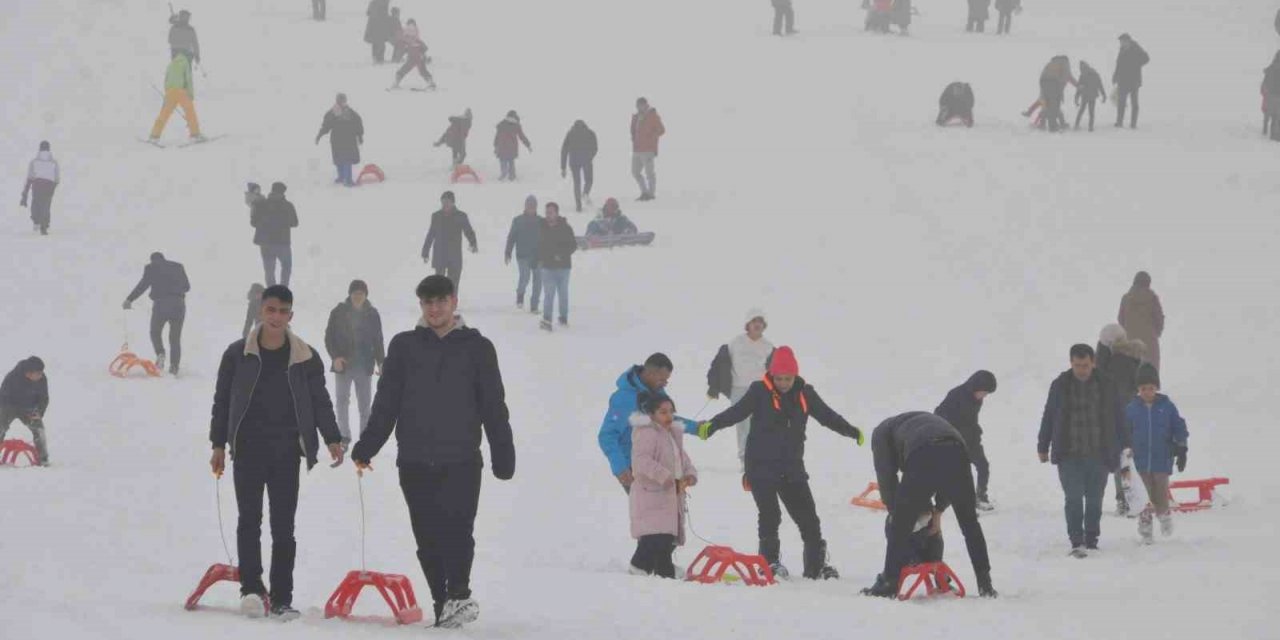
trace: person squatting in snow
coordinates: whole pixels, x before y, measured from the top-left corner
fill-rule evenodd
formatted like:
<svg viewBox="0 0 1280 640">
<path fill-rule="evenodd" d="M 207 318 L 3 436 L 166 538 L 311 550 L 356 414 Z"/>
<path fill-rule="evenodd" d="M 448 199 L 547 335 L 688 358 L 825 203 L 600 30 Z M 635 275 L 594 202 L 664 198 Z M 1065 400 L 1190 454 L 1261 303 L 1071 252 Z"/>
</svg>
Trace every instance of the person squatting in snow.
<svg viewBox="0 0 1280 640">
<path fill-rule="evenodd" d="M 348 105 L 347 96 L 343 93 L 338 93 L 334 105 L 325 112 L 320 129 L 315 139 L 316 145 L 324 135 L 330 135 L 332 161 L 337 171 L 337 177 L 334 182 L 350 187 L 355 186 L 352 167 L 360 162 L 359 148 L 363 143 L 364 127 L 360 115 Z"/>
<path fill-rule="evenodd" d="M 786 578 L 790 574 L 780 560 L 780 545 L 778 531 L 781 522 L 780 499 L 800 530 L 803 543 L 803 577 L 811 579 L 837 579 L 839 573 L 828 563 L 827 542 L 822 538 L 821 527 L 804 462 L 806 424 L 811 414 L 823 426 L 862 445 L 864 434 L 827 405 L 812 386 L 799 377 L 798 363 L 792 349 L 786 346 L 775 349 L 764 378 L 751 383 L 744 397 L 730 408 L 698 426 L 698 435 L 703 441 L 724 428 L 752 419 L 745 455 L 746 480 L 758 509 L 759 552 L 766 560 L 776 576 Z"/>
<path fill-rule="evenodd" d="M 975 101 L 973 91 L 969 84 L 957 81 L 947 85 L 939 98 L 939 112 L 936 122 L 937 126 L 945 126 L 955 119 L 962 121 L 968 127 L 972 127 L 974 123 L 973 109 Z"/>
<path fill-rule="evenodd" d="M 768 325 L 762 310 L 752 309 L 747 313 L 742 332 L 720 347 L 712 361 L 707 373 L 708 390 L 707 397 L 713 399 L 723 396 L 735 405 L 742 400 L 753 383 L 764 378 L 769 360 L 774 353 L 774 345 L 763 336 Z M 745 490 L 749 485 L 746 475 L 746 449 L 751 427 L 751 418 L 736 425 L 739 463 Z"/>
<path fill-rule="evenodd" d="M 622 213 L 618 201 L 610 196 L 605 202 L 598 217 L 592 220 L 588 225 L 584 235 L 588 237 L 598 237 L 620 235 L 632 235 L 638 233 L 638 228 L 629 218 Z"/>
<path fill-rule="evenodd" d="M 500 181 L 516 181 L 515 161 L 519 155 L 519 146 L 521 142 L 532 153 L 531 144 L 525 135 L 518 115 L 515 110 L 509 110 L 503 120 L 495 126 L 494 152 L 500 163 L 501 170 Z"/>
<path fill-rule="evenodd" d="M 43 418 L 46 413 L 49 403 L 48 382 L 43 361 L 35 355 L 20 361 L 4 378 L 0 386 L 0 443 L 4 440 L 10 426 L 14 420 L 18 420 L 31 431 L 37 454 L 36 466 L 47 466 L 50 462 Z"/>
<path fill-rule="evenodd" d="M 27 177 L 20 200 L 20 206 L 25 207 L 30 203 L 31 219 L 35 229 L 43 235 L 47 235 L 51 220 L 51 206 L 53 195 L 60 182 L 60 166 L 54 158 L 48 141 L 41 141 L 37 155 L 29 163 Z"/>
<path fill-rule="evenodd" d="M 976 504 L 977 508 L 984 511 L 993 509 L 988 492 L 990 468 L 982 442 L 983 430 L 979 423 L 979 417 L 985 398 L 996 391 L 997 381 L 993 373 L 985 370 L 976 371 L 964 384 L 952 389 L 936 409 L 934 413 L 948 422 L 961 434 L 970 460 L 977 471 Z"/>
<path fill-rule="evenodd" d="M 162 333 L 165 326 L 169 326 L 169 371 L 173 376 L 179 373 L 182 353 L 181 340 L 186 311 L 185 296 L 190 290 L 190 285 L 184 266 L 180 263 L 166 259 L 161 252 L 153 252 L 139 282 L 126 298 L 122 306 L 126 310 L 131 309 L 132 303 L 149 289 L 152 308 L 150 323 L 150 337 L 156 357 L 156 367 L 165 368 L 166 354 Z"/>
<path fill-rule="evenodd" d="M 666 397 L 665 389 L 675 368 L 669 357 L 660 352 L 651 354 L 642 365 L 631 366 L 619 376 L 616 382 L 616 389 L 610 396 L 607 410 L 598 433 L 598 443 L 608 462 L 611 474 L 616 478 L 624 491 L 630 493 L 634 479 L 632 464 L 632 429 L 628 419 L 637 411 L 642 397 L 655 398 Z M 682 425 L 686 434 L 698 434 L 699 425 L 694 421 L 677 416 L 676 420 Z"/>
<path fill-rule="evenodd" d="M 449 116 L 449 125 L 442 135 L 432 146 L 438 147 L 444 145 L 449 147 L 452 152 L 452 164 L 454 168 L 464 163 L 466 156 L 466 143 L 472 123 L 472 110 L 468 107 L 462 116 Z"/>
<path fill-rule="evenodd" d="M 417 555 L 431 591 L 437 627 L 457 628 L 478 618 L 479 606 L 472 594 L 470 579 L 475 553 L 474 525 L 480 498 L 483 458 L 480 448 L 482 433 L 488 440 L 494 477 L 509 481 L 514 475 L 516 459 L 503 382 L 494 344 L 477 330 L 460 325 L 456 317 L 457 297 L 455 285 L 445 276 L 435 275 L 425 278 L 416 289 L 422 316 L 416 329 L 397 334 L 390 343 L 367 426 L 352 451 L 352 459 L 361 473 L 371 470 L 371 462 L 394 431 L 397 439 L 399 479 L 417 546 Z M 439 372 L 448 365 L 448 376 Z M 453 366 L 448 363 L 468 363 L 464 366 Z"/>
<path fill-rule="evenodd" d="M 665 578 L 675 578 L 676 572 L 672 558 L 675 548 L 685 543 L 686 490 L 697 484 L 697 471 L 685 449 L 683 428 L 676 422 L 674 401 L 662 394 L 641 394 L 640 410 L 630 416 L 632 447 L 631 467 L 634 476 L 633 489 L 629 494 L 631 534 L 637 541 L 637 547 L 630 564 L 630 572 L 639 575 L 655 575 Z"/>
<path fill-rule="evenodd" d="M 1138 395 L 1130 400 L 1125 409 L 1125 427 L 1131 434 L 1134 464 L 1146 490 L 1150 505 L 1142 511 L 1139 517 L 1139 533 L 1146 544 L 1153 542 L 1153 514 L 1160 522 L 1162 535 L 1169 536 L 1174 530 L 1169 501 L 1169 481 L 1175 462 L 1178 472 L 1184 472 L 1187 461 L 1187 442 L 1189 435 L 1186 422 L 1169 396 L 1158 393 L 1160 385 L 1157 371 L 1151 365 L 1143 365 L 1137 375 Z"/>
</svg>

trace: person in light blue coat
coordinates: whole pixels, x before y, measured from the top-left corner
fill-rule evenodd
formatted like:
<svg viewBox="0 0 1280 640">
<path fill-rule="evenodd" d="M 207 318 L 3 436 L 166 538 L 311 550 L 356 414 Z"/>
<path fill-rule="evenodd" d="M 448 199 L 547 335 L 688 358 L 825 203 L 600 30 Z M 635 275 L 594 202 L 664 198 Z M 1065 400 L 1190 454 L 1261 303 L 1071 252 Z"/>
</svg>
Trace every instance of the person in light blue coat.
<svg viewBox="0 0 1280 640">
<path fill-rule="evenodd" d="M 633 480 L 631 465 L 631 451 L 632 445 L 630 416 L 638 410 L 641 396 L 663 398 L 668 397 L 664 391 L 673 370 L 673 365 L 669 357 L 661 353 L 654 353 L 646 359 L 644 364 L 631 367 L 618 378 L 616 391 L 611 395 L 607 412 L 602 422 L 598 437 L 599 444 L 610 465 L 611 472 L 628 494 Z M 676 416 L 677 421 L 683 424 L 685 434 L 697 434 L 697 425 L 695 421 Z"/>
<path fill-rule="evenodd" d="M 1167 536 L 1172 533 L 1173 526 L 1169 500 L 1169 481 L 1175 462 L 1179 473 L 1186 467 L 1188 431 L 1187 426 L 1177 407 L 1168 396 L 1158 393 L 1159 381 L 1157 370 L 1145 363 L 1137 373 L 1138 395 L 1130 401 L 1125 410 L 1125 418 L 1132 435 L 1132 450 L 1135 467 L 1145 486 L 1151 505 L 1139 516 L 1139 531 L 1145 543 L 1152 543 L 1152 512 L 1160 520 L 1162 533 Z"/>
</svg>

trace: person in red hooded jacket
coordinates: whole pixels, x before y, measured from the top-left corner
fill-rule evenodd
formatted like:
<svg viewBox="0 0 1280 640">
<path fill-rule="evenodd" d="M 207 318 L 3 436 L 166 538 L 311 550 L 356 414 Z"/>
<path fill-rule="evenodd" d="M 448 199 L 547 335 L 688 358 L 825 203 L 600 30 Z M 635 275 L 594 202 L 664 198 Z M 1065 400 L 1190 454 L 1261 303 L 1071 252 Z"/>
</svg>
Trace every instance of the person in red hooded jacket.
<svg viewBox="0 0 1280 640">
<path fill-rule="evenodd" d="M 642 97 L 636 100 L 637 112 L 632 116 L 630 129 L 633 146 L 632 173 L 641 190 L 640 201 L 654 200 L 656 191 L 655 160 L 658 154 L 659 139 L 665 134 L 665 128 L 662 120 L 657 111 L 650 106 L 646 98 Z"/>
</svg>

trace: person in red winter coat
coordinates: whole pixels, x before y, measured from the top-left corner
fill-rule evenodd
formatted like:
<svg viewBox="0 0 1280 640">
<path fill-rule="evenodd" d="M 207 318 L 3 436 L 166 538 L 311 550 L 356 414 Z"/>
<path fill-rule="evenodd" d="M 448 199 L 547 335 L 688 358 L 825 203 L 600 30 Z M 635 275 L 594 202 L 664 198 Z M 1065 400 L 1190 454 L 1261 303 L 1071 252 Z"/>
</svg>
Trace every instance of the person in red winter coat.
<svg viewBox="0 0 1280 640">
<path fill-rule="evenodd" d="M 494 141 L 494 151 L 500 162 L 501 168 L 500 181 L 516 181 L 515 159 L 519 156 L 519 146 L 521 142 L 531 152 L 531 145 L 523 131 L 518 114 L 515 110 L 511 110 L 497 126 Z"/>
<path fill-rule="evenodd" d="M 666 133 L 663 122 L 657 111 L 650 106 L 646 98 L 642 97 L 636 100 L 637 112 L 632 116 L 630 130 L 633 144 L 632 173 L 641 190 L 641 196 L 637 199 L 643 201 L 654 200 L 656 191 L 656 176 L 654 162 L 658 154 L 659 139 Z"/>
</svg>

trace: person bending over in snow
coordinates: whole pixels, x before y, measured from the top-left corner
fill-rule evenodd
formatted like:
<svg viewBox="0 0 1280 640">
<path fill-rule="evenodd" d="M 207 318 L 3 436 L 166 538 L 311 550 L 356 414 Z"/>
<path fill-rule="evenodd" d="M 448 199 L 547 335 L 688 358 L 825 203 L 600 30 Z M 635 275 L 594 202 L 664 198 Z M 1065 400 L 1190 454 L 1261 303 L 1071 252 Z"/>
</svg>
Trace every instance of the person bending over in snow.
<svg viewBox="0 0 1280 640">
<path fill-rule="evenodd" d="M 697 471 L 685 450 L 683 427 L 676 421 L 674 402 L 663 394 L 643 398 L 639 411 L 630 415 L 634 483 L 640 490 L 630 491 L 631 534 L 638 542 L 629 570 L 632 574 L 676 578 L 672 557 L 675 547 L 685 543 L 684 520 L 686 489 L 697 484 Z"/>
<path fill-rule="evenodd" d="M 436 89 L 436 84 L 425 66 L 432 60 L 426 55 L 428 47 L 420 38 L 418 26 L 414 19 L 408 19 L 402 33 L 402 41 L 407 58 L 403 65 L 397 70 L 392 88 L 398 89 L 402 80 L 411 70 L 416 69 L 426 82 L 428 89 Z"/>
<path fill-rule="evenodd" d="M 607 199 L 601 211 L 600 216 L 589 223 L 586 232 L 587 236 L 625 235 L 638 233 L 637 226 L 622 213 L 618 201 L 612 197 Z"/>
<path fill-rule="evenodd" d="M 962 435 L 970 459 L 977 472 L 977 508 L 984 511 L 989 511 L 993 509 L 988 496 L 989 465 L 981 440 L 983 431 L 978 420 L 985 398 L 996 391 L 997 383 L 995 376 L 990 371 L 980 370 L 972 375 L 965 383 L 951 390 L 940 405 L 936 408 L 934 413 L 948 422 Z"/>
<path fill-rule="evenodd" d="M 465 162 L 466 154 L 466 142 L 472 122 L 472 110 L 468 107 L 462 116 L 449 116 L 449 126 L 433 146 L 438 147 L 442 145 L 448 146 L 452 152 L 452 163 L 455 168 Z"/>
<path fill-rule="evenodd" d="M 510 110 L 504 119 L 497 124 L 494 141 L 494 151 L 500 162 L 501 170 L 500 181 L 516 181 L 515 161 L 519 154 L 519 146 L 521 142 L 531 152 L 531 145 L 523 131 L 519 116 L 515 110 Z"/>
<path fill-rule="evenodd" d="M 883 570 L 872 587 L 862 591 L 864 595 L 893 598 L 897 595 L 899 577 L 911 554 L 909 541 L 920 514 L 930 512 L 931 504 L 935 513 L 940 513 L 953 506 L 976 574 L 981 597 L 997 597 L 991 582 L 988 549 L 975 507 L 974 483 L 963 436 L 944 419 L 927 412 L 909 412 L 885 420 L 872 433 L 872 446 L 876 473 L 882 500 L 890 512 L 890 529 Z"/>
<path fill-rule="evenodd" d="M 1160 522 L 1162 535 L 1169 536 L 1173 531 L 1173 522 L 1169 502 L 1169 481 L 1175 461 L 1179 472 L 1186 470 L 1188 429 L 1176 406 L 1168 396 L 1159 393 L 1159 373 L 1149 365 L 1143 365 L 1138 374 L 1138 396 L 1131 400 L 1125 410 L 1126 427 L 1132 435 L 1132 448 L 1134 464 L 1145 487 L 1151 504 L 1139 515 L 1139 532 L 1146 544 L 1153 543 L 1153 512 Z"/>
<path fill-rule="evenodd" d="M 720 347 L 707 372 L 708 388 L 707 396 L 711 399 L 723 396 L 735 405 L 742 400 L 753 383 L 763 378 L 766 373 L 768 362 L 774 351 L 774 345 L 762 335 L 768 326 L 762 310 L 752 309 L 747 313 L 742 332 Z M 747 443 L 751 428 L 751 420 L 736 424 L 740 470 L 743 474 L 743 488 L 749 490 L 749 483 L 745 473 Z"/>
<path fill-rule="evenodd" d="M 4 378 L 0 388 L 0 443 L 4 440 L 10 425 L 15 420 L 19 420 L 31 431 L 37 452 L 37 466 L 46 466 L 50 463 L 43 419 L 49 403 L 48 384 L 44 371 L 45 366 L 42 360 L 34 355 L 21 361 Z"/>
<path fill-rule="evenodd" d="M 828 406 L 811 386 L 798 376 L 798 364 L 792 349 L 784 346 L 775 350 L 765 377 L 752 383 L 744 397 L 732 407 L 698 426 L 699 437 L 704 440 L 721 429 L 753 419 L 745 456 L 746 477 L 758 509 L 759 553 L 765 558 L 776 576 L 786 578 L 790 574 L 781 563 L 778 530 L 781 521 L 779 498 L 799 528 L 804 544 L 804 577 L 811 579 L 838 579 L 838 571 L 828 564 L 827 544 L 822 536 L 821 528 L 803 459 L 806 425 L 810 414 L 822 425 L 863 445 L 863 434 Z"/>
<path fill-rule="evenodd" d="M 156 364 L 160 369 L 165 366 L 166 354 L 162 334 L 165 324 L 169 326 L 170 355 L 169 370 L 171 375 L 178 375 L 181 359 L 181 336 L 186 313 L 185 296 L 190 290 L 190 284 L 182 263 L 167 260 L 161 252 L 153 252 L 144 270 L 142 277 L 123 303 L 123 308 L 129 311 L 133 302 L 149 289 L 150 297 L 153 302 L 150 325 L 150 336 L 156 356 Z"/>
<path fill-rule="evenodd" d="M 938 126 L 945 126 L 953 119 L 959 119 L 968 127 L 972 127 L 974 123 L 973 109 L 974 105 L 974 94 L 969 84 L 957 81 L 949 83 L 940 96 L 939 101 L 939 113 L 936 122 Z"/>
</svg>

